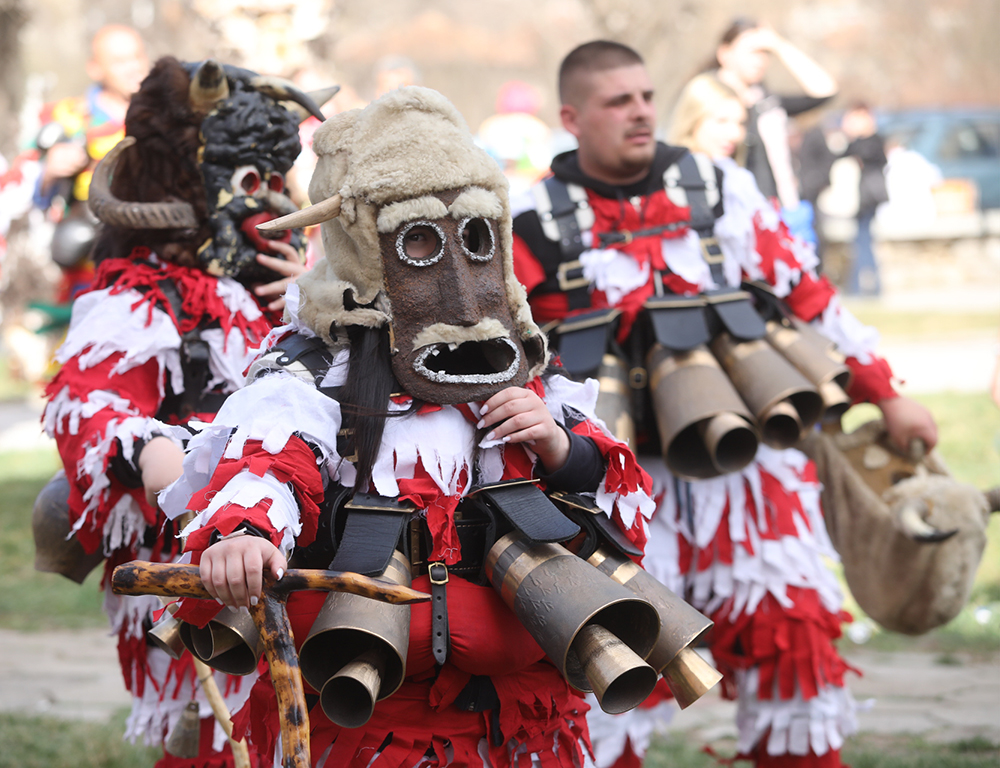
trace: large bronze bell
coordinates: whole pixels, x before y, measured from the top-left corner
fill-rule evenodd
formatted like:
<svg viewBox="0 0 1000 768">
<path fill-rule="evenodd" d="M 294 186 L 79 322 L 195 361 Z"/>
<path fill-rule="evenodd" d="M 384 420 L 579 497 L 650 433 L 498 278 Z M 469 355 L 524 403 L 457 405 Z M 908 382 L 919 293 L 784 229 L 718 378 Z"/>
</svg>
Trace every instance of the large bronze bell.
<svg viewBox="0 0 1000 768">
<path fill-rule="evenodd" d="M 776 448 L 788 448 L 798 442 L 804 430 L 811 428 L 822 416 L 823 402 L 814 385 L 787 360 L 763 339 L 741 342 L 736 341 L 728 332 L 722 332 L 712 341 L 711 349 L 732 381 L 740 395 L 755 415 L 764 443 Z"/>
<path fill-rule="evenodd" d="M 42 572 L 57 573 L 81 584 L 88 575 L 104 558 L 100 551 L 88 555 L 71 531 L 68 500 L 70 491 L 69 482 L 63 470 L 59 470 L 44 487 L 35 500 L 32 512 L 32 529 L 35 546 L 35 570 Z"/>
<path fill-rule="evenodd" d="M 699 656 L 693 649 L 694 644 L 704 636 L 713 625 L 712 621 L 679 597 L 624 555 L 610 547 L 602 546 L 587 561 L 610 578 L 651 603 L 658 612 L 661 623 L 659 638 L 646 661 L 664 677 L 680 707 L 684 709 L 703 695 L 722 679 L 721 674 Z"/>
<path fill-rule="evenodd" d="M 398 689 L 404 680 L 409 633 L 410 611 L 408 605 L 391 605 L 348 593 L 330 592 L 298 654 L 304 679 L 320 693 L 320 703 L 324 712 L 331 721 L 343 727 L 359 727 L 368 721 L 378 700 L 386 698 Z M 409 562 L 401 552 L 395 551 L 385 571 L 377 578 L 408 587 L 411 583 Z"/>
<path fill-rule="evenodd" d="M 618 440 L 634 447 L 636 443 L 635 438 L 635 427 L 632 415 L 631 396 L 632 392 L 629 380 L 629 372 L 625 361 L 613 354 L 605 354 L 598 370 L 599 393 L 595 411 L 597 416 L 607 427 Z"/>
<path fill-rule="evenodd" d="M 215 669 L 232 675 L 247 675 L 255 672 L 265 646 L 249 613 L 230 607 L 224 607 L 205 627 L 201 628 L 183 622 L 180 629 L 181 639 L 194 656 Z"/>
<path fill-rule="evenodd" d="M 486 562 L 486 573 L 494 588 L 572 686 L 580 690 L 594 692 L 603 710 L 612 713 L 625 712 L 639 705 L 651 692 L 657 680 L 657 672 L 643 661 L 656 644 L 660 622 L 656 610 L 651 604 L 600 573 L 559 544 L 532 544 L 515 531 L 499 539 L 489 551 Z"/>
<path fill-rule="evenodd" d="M 715 358 L 703 345 L 689 351 L 675 353 L 656 343 L 647 354 L 650 392 L 656 416 L 664 459 L 669 469 L 678 476 L 689 479 L 703 479 L 738 470 L 750 463 L 757 452 L 758 438 L 752 416 Z"/>
<path fill-rule="evenodd" d="M 175 757 L 185 759 L 192 759 L 198 756 L 200 744 L 200 726 L 199 705 L 197 701 L 191 700 L 185 707 L 179 719 L 175 724 L 164 743 L 164 750 L 169 754 Z"/>
<path fill-rule="evenodd" d="M 851 372 L 840 354 L 834 350 L 832 344 L 813 330 L 802 332 L 802 325 L 786 325 L 771 320 L 767 325 L 767 341 L 786 358 L 816 386 L 823 400 L 823 419 L 831 421 L 839 419 L 852 403 L 846 391 L 850 383 Z"/>
</svg>

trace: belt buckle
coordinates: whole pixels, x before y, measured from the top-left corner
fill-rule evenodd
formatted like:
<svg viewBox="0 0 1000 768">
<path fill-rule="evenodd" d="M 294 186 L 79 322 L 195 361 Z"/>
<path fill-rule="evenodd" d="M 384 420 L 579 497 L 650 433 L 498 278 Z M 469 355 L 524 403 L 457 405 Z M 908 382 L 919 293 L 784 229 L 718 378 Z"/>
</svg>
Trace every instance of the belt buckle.
<svg viewBox="0 0 1000 768">
<path fill-rule="evenodd" d="M 428 563 L 427 570 L 429 579 L 432 584 L 440 585 L 447 584 L 449 580 L 448 568 L 444 562 L 436 562 Z M 438 567 L 443 570 L 443 576 L 439 575 L 435 577 L 434 568 Z"/>
<path fill-rule="evenodd" d="M 712 265 L 724 262 L 724 256 L 719 245 L 717 238 L 713 237 L 707 238 L 700 238 L 699 241 L 703 257 L 706 263 Z M 713 248 L 718 252 L 713 253 L 708 249 Z"/>
<path fill-rule="evenodd" d="M 560 263 L 557 269 L 557 282 L 561 291 L 568 291 L 589 286 L 589 280 L 582 273 L 583 266 L 581 261 L 578 259 L 573 261 L 565 262 Z M 581 269 L 581 273 L 579 277 L 569 277 L 568 273 L 573 270 Z"/>
</svg>

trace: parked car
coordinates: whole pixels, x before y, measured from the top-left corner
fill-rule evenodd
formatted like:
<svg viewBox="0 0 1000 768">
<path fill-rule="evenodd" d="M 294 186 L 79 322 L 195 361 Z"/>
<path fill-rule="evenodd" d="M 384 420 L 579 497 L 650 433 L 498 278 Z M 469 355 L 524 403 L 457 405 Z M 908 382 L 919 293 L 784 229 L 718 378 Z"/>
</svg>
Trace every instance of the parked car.
<svg viewBox="0 0 1000 768">
<path fill-rule="evenodd" d="M 962 109 L 924 109 L 883 113 L 879 115 L 879 131 L 887 139 L 887 145 L 897 144 L 917 152 L 940 169 L 944 181 L 964 179 L 970 180 L 978 190 L 977 205 L 980 209 L 1000 208 L 1000 108 L 966 108 Z"/>
</svg>

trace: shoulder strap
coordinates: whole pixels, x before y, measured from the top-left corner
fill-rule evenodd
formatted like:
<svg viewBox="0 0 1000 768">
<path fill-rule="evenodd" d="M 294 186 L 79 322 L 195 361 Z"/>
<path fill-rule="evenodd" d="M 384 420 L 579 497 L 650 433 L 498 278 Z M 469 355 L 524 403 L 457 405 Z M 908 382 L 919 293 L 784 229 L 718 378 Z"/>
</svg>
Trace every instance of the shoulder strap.
<svg viewBox="0 0 1000 768">
<path fill-rule="evenodd" d="M 590 307 L 589 282 L 584 276 L 579 256 L 584 251 L 583 234 L 594 226 L 595 216 L 589 204 L 586 190 L 582 186 L 567 183 L 553 176 L 546 179 L 533 189 L 537 212 L 544 235 L 559 246 L 559 259 L 557 264 L 545 265 L 548 278 L 543 289 L 552 292 L 560 291 L 567 294 L 570 311 Z"/>
<path fill-rule="evenodd" d="M 706 156 L 687 152 L 664 173 L 664 186 L 670 200 L 679 206 L 690 208 L 690 225 L 699 236 L 703 258 L 709 266 L 713 281 L 722 288 L 725 284 L 722 266 L 724 258 L 714 234 L 717 207 L 721 198 L 713 164 Z"/>
</svg>

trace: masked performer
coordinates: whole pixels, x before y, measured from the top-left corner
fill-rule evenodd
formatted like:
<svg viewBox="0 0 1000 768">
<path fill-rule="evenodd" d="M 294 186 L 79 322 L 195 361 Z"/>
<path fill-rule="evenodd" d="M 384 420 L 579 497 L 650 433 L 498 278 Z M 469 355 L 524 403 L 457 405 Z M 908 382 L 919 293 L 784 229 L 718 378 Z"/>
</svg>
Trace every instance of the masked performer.
<svg viewBox="0 0 1000 768">
<path fill-rule="evenodd" d="M 905 447 L 914 436 L 933 446 L 937 433 L 925 409 L 893 391 L 888 365 L 873 352 L 877 333 L 861 325 L 843 308 L 831 284 L 816 275 L 814 252 L 793 237 L 747 173 L 726 157 L 740 139 L 725 132 L 744 118 L 740 102 L 704 93 L 726 88 L 697 79 L 678 110 L 678 141 L 720 160 L 656 142 L 652 84 L 639 55 L 616 43 L 595 40 L 568 54 L 559 73 L 563 125 L 579 139 L 579 149 L 554 159 L 553 174 L 515 206 L 514 263 L 537 319 L 553 326 L 563 364 L 576 374 L 601 376 L 603 418 L 635 439 L 658 496 L 644 567 L 714 620 L 709 647 L 726 680 L 725 693 L 738 700 L 739 751 L 761 766 L 838 766 L 842 739 L 854 730 L 854 704 L 842 680 L 847 666 L 834 647 L 843 619 L 840 589 L 822 558 L 834 555 L 824 526 L 814 465 L 792 446 L 826 406 L 846 409 L 849 397 L 833 385 L 853 373 L 850 396 L 881 406 L 894 441 Z M 596 711 L 591 726 L 599 767 L 639 765 L 659 715 L 655 711 L 609 722 Z M 788 339 L 817 354 L 823 374 L 808 380 L 785 356 Z M 847 363 L 838 365 L 825 354 L 834 341 Z"/>
<path fill-rule="evenodd" d="M 249 385 L 228 400 L 215 423 L 192 441 L 183 477 L 160 497 L 169 514 L 196 511 L 187 539 L 209 591 L 228 606 L 256 605 L 265 571 L 279 576 L 289 564 L 358 571 L 403 581 L 435 596 L 429 604 L 400 609 L 342 595 L 326 598 L 320 593 L 295 592 L 287 605 L 310 702 L 312 760 L 324 766 L 579 766 L 586 746 L 585 704 L 499 594 L 501 562 L 487 563 L 513 536 L 556 542 L 577 531 L 540 491 L 588 492 L 600 527 L 638 556 L 651 503 L 644 475 L 629 451 L 589 419 L 597 389 L 546 372 L 547 348 L 512 271 L 510 217 L 504 177 L 496 163 L 477 147 L 457 110 L 435 91 L 410 86 L 391 92 L 364 108 L 332 117 L 316 133 L 314 147 L 320 159 L 309 190 L 315 205 L 287 220 L 322 224 L 326 259 L 289 289 L 285 326 L 271 333 L 272 348 L 250 367 Z M 345 674 L 345 641 L 322 640 L 356 624 L 356 611 L 376 611 L 391 658 L 375 663 L 383 682 L 372 691 L 373 712 L 352 711 L 335 692 Z M 274 748 L 278 727 L 275 695 L 265 674 L 235 721 L 265 753 Z M 584 591 L 567 581 L 549 585 L 537 600 L 541 611 Z M 178 616 L 202 626 L 220 607 L 210 601 L 186 600 Z M 542 496 L 538 506 L 508 508 L 500 497 L 525 492 Z M 570 556 L 592 575 L 598 570 Z"/>
<path fill-rule="evenodd" d="M 168 435 L 170 426 L 210 421 L 228 395 L 242 384 L 248 347 L 260 344 L 278 318 L 268 306 L 289 276 L 301 270 L 302 233 L 286 233 L 284 240 L 261 240 L 253 225 L 296 209 L 282 193 L 283 177 L 300 150 L 297 127 L 302 111 L 318 112 L 310 97 L 275 81 L 210 61 L 188 66 L 168 57 L 159 61 L 132 100 L 126 119 L 126 138 L 97 169 L 89 203 L 104 226 L 96 247 L 98 270 L 93 286 L 75 303 L 69 335 L 57 355 L 63 366 L 47 389 L 46 430 L 56 439 L 66 476 L 52 483 L 35 508 L 44 529 L 39 539 L 39 565 L 79 581 L 104 556 L 109 568 L 137 557 L 167 562 L 179 554 L 175 527 L 167 523 L 155 504 L 155 493 L 181 474 L 182 440 Z M 211 714 L 196 686 L 190 656 L 175 661 L 147 643 L 146 633 L 160 604 L 155 598 L 117 597 L 109 593 L 105 603 L 118 643 L 123 675 L 135 702 L 125 735 L 159 744 L 174 727 L 192 698 L 202 703 L 201 715 Z M 167 755 L 159 768 L 232 765 L 221 729 L 212 734 L 211 717 L 205 717 L 199 757 L 186 761 Z M 58 517 L 57 502 L 67 496 L 72 553 L 58 549 L 67 531 L 44 526 Z M 220 676 L 220 687 L 239 706 L 249 687 Z"/>
</svg>

